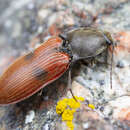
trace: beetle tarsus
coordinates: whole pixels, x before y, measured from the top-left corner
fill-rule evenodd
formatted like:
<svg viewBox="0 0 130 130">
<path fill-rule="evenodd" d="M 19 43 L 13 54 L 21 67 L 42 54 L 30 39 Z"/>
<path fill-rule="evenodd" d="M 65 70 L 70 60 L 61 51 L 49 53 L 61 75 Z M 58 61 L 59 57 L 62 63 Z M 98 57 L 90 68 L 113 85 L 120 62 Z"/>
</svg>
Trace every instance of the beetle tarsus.
<svg viewBox="0 0 130 130">
<path fill-rule="evenodd" d="M 72 96 L 76 102 L 78 102 L 73 93 L 71 87 L 69 90 Z"/>
<path fill-rule="evenodd" d="M 77 102 L 78 102 L 73 93 L 71 87 L 72 82 L 71 79 L 71 70 L 69 70 L 68 81 L 68 87 L 70 92 L 72 96 L 75 100 Z"/>
</svg>

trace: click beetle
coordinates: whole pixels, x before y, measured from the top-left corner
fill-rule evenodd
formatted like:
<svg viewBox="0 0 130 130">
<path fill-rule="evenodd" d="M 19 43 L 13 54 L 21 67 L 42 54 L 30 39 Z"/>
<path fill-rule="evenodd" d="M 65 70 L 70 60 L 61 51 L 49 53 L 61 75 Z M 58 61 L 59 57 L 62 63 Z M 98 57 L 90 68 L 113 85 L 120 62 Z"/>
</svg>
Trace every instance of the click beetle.
<svg viewBox="0 0 130 130">
<path fill-rule="evenodd" d="M 30 52 L 27 54 L 18 58 L 14 63 L 10 65 L 0 78 L 0 105 L 4 105 L 16 103 L 21 101 L 29 97 L 37 92 L 44 87 L 56 80 L 60 77 L 69 69 L 71 65 L 78 61 L 83 59 L 87 59 L 95 57 L 108 49 L 108 47 L 113 45 L 113 41 L 111 36 L 109 32 L 102 31 L 98 29 L 92 28 L 82 27 L 84 28 L 78 28 L 67 32 L 65 35 L 53 36 L 46 41 L 39 47 L 32 52 Z"/>
</svg>

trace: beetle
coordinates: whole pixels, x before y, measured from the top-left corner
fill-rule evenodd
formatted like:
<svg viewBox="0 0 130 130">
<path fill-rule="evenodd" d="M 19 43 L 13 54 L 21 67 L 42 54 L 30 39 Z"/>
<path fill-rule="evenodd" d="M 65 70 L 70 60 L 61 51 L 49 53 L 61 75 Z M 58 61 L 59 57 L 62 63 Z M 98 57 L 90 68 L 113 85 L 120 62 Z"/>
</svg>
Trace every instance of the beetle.
<svg viewBox="0 0 130 130">
<path fill-rule="evenodd" d="M 32 52 L 27 53 L 27 54 L 20 57 L 12 64 L 10 65 L 0 78 L 0 105 L 6 105 L 16 103 L 21 101 L 31 96 L 37 92 L 44 87 L 56 80 L 60 77 L 74 64 L 78 61 L 95 57 L 105 51 L 109 46 L 113 45 L 113 41 L 111 36 L 109 32 L 102 31 L 95 28 L 81 27 L 76 29 L 68 31 L 66 34 L 57 36 L 53 36 L 46 41 L 39 47 Z"/>
</svg>

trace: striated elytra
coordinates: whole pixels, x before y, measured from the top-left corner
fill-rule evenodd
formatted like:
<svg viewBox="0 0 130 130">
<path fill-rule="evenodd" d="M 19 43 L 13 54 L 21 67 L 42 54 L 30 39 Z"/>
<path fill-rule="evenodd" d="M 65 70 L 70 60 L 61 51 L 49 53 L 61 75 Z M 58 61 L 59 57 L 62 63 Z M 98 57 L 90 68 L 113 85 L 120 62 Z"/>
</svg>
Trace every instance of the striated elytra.
<svg viewBox="0 0 130 130">
<path fill-rule="evenodd" d="M 113 45 L 113 42 L 111 36 L 108 32 L 104 32 L 100 30 L 93 28 L 77 28 L 79 29 L 72 30 L 66 33 L 64 38 L 62 35 L 58 36 L 54 36 L 50 38 L 46 41 L 39 47 L 32 52 L 20 57 L 11 65 L 10 65 L 0 78 L 0 105 L 4 105 L 16 103 L 21 101 L 29 97 L 37 92 L 41 89 L 54 81 L 63 75 L 69 68 L 72 63 L 74 63 L 79 60 L 84 59 L 91 58 L 96 56 L 105 51 L 107 50 L 110 45 Z"/>
</svg>

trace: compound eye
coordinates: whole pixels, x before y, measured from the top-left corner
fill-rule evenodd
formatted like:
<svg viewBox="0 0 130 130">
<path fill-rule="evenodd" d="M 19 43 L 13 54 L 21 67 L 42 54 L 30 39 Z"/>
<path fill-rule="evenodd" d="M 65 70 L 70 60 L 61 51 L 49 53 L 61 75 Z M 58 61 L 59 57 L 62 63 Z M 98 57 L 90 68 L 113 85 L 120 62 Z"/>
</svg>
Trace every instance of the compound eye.
<svg viewBox="0 0 130 130">
<path fill-rule="evenodd" d="M 111 36 L 109 32 L 104 32 L 103 35 L 106 41 L 106 44 L 110 46 L 111 45 L 113 45 L 113 41 Z"/>
<path fill-rule="evenodd" d="M 106 44 L 110 46 L 111 45 L 113 45 L 113 41 L 112 43 L 109 39 L 109 41 L 106 41 Z"/>
<path fill-rule="evenodd" d="M 104 34 L 105 41 L 106 39 L 106 44 L 111 45 L 113 44 L 111 40 L 105 35 Z"/>
</svg>

